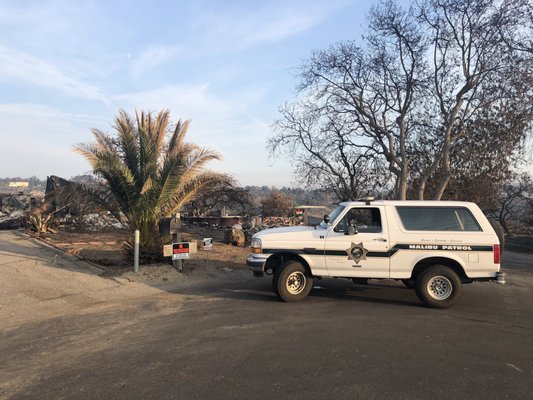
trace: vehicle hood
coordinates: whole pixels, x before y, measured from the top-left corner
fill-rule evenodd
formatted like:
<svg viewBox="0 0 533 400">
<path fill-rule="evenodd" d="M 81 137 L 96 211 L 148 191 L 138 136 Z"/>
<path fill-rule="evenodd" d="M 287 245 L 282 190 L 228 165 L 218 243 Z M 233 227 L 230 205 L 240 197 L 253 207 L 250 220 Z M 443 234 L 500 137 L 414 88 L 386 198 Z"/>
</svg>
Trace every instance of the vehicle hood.
<svg viewBox="0 0 533 400">
<path fill-rule="evenodd" d="M 287 227 L 266 229 L 255 234 L 254 237 L 262 239 L 263 247 L 271 247 L 296 248 L 304 247 L 307 245 L 311 246 L 313 242 L 319 239 L 319 236 L 325 232 L 323 229 L 310 227 Z"/>
<path fill-rule="evenodd" d="M 267 235 L 274 235 L 291 233 L 295 233 L 312 232 L 316 229 L 312 227 L 302 226 L 295 226 L 293 227 L 288 227 L 268 228 L 257 233 L 253 236 L 257 237 L 261 237 Z"/>
</svg>

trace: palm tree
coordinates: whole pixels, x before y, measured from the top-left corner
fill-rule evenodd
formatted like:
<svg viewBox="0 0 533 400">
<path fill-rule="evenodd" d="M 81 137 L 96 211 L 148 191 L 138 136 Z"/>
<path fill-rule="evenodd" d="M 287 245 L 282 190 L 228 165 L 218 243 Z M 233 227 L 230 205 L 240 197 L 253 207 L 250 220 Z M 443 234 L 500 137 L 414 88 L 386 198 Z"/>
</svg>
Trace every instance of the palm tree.
<svg viewBox="0 0 533 400">
<path fill-rule="evenodd" d="M 88 190 L 86 194 L 120 220 L 125 219 L 131 231 L 138 229 L 140 233 L 141 252 L 145 257 L 156 258 L 162 253 L 162 240 L 158 234 L 158 222 L 160 217 L 169 217 L 214 185 L 225 184 L 233 187 L 234 182 L 230 176 L 208 171 L 203 168 L 208 161 L 221 159 L 221 154 L 184 141 L 190 122 L 179 120 L 174 129 L 170 129 L 170 115 L 168 110 L 161 111 L 156 115 L 150 112 L 136 112 L 134 121 L 124 110 L 120 110 L 113 126 L 116 132 L 115 137 L 96 129 L 91 130 L 97 142 L 79 144 L 74 148 L 90 162 L 94 174 L 105 181 L 104 190 Z"/>
</svg>

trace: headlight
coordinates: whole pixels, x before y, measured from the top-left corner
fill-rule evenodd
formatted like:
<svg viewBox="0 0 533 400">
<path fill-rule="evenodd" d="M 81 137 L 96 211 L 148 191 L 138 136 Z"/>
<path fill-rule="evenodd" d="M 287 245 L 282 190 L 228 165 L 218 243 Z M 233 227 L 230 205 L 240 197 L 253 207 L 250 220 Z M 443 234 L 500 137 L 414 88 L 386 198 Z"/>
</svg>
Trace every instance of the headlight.
<svg viewBox="0 0 533 400">
<path fill-rule="evenodd" d="M 261 253 L 262 242 L 260 238 L 252 238 L 251 243 L 251 245 L 252 253 L 256 253 L 257 254 Z"/>
</svg>

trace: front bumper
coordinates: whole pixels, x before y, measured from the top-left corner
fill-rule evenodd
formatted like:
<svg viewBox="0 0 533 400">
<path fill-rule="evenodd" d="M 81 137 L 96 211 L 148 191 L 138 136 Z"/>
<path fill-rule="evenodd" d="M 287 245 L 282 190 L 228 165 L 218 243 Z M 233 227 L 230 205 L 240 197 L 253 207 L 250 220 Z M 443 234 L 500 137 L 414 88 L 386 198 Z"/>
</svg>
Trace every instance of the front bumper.
<svg viewBox="0 0 533 400">
<path fill-rule="evenodd" d="M 262 276 L 264 272 L 264 268 L 267 260 L 270 255 L 268 254 L 251 254 L 247 257 L 246 262 L 249 270 L 253 272 L 255 276 Z"/>
</svg>

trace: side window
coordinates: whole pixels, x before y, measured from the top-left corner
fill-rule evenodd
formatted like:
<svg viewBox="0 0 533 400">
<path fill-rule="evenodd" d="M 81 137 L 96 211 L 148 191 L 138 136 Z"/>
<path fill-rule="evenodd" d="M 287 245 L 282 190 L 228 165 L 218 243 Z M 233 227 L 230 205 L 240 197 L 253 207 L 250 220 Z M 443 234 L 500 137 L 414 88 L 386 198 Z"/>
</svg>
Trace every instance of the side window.
<svg viewBox="0 0 533 400">
<path fill-rule="evenodd" d="M 406 230 L 435 231 L 482 231 L 473 216 L 467 208 L 461 207 L 429 207 L 407 206 L 396 207 L 402 223 Z"/>
<path fill-rule="evenodd" d="M 334 228 L 334 232 L 346 232 L 349 225 L 354 225 L 359 233 L 380 233 L 382 230 L 382 225 L 380 211 L 378 208 L 366 207 L 368 208 L 353 208 L 349 210 Z"/>
</svg>

